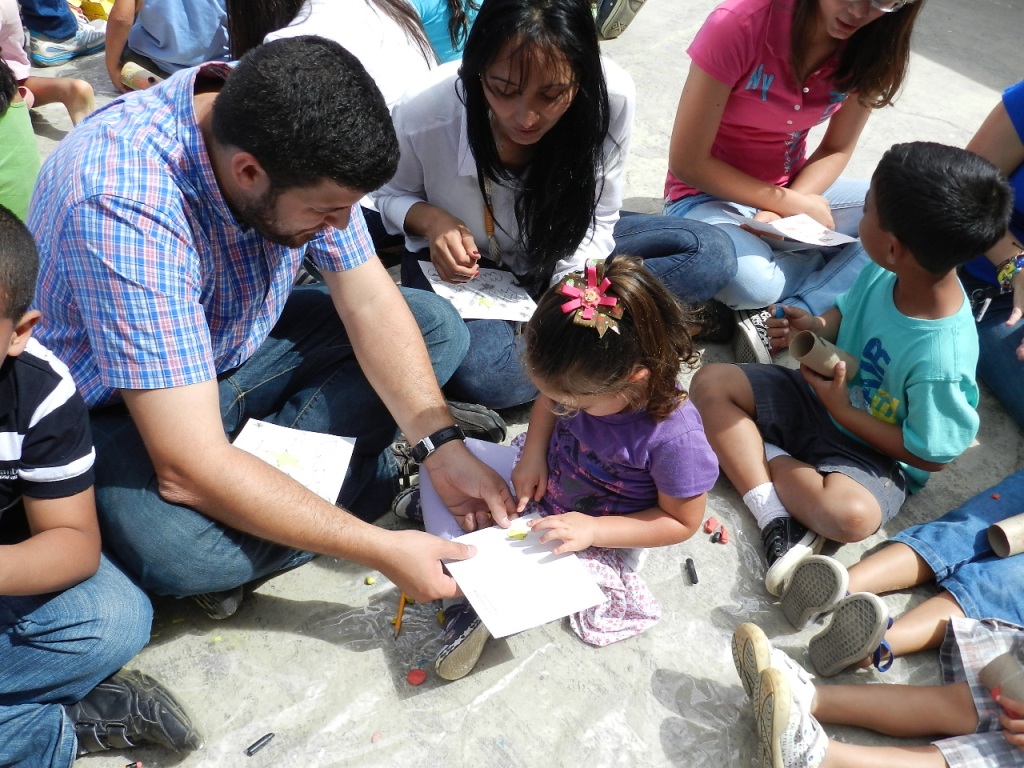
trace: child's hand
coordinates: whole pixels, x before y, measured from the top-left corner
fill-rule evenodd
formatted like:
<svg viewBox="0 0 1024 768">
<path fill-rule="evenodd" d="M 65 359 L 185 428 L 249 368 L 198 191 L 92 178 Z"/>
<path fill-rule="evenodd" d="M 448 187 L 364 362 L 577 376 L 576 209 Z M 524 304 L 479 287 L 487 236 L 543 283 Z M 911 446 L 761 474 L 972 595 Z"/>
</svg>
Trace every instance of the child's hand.
<svg viewBox="0 0 1024 768">
<path fill-rule="evenodd" d="M 1024 702 L 1016 701 L 1000 694 L 996 699 L 997 703 L 1005 710 L 1000 714 L 1000 723 L 1003 729 L 1004 737 L 1011 744 L 1024 752 Z"/>
<path fill-rule="evenodd" d="M 525 450 L 511 473 L 511 481 L 517 497 L 517 513 L 522 514 L 530 501 L 540 501 L 545 494 L 547 481 L 547 463 L 546 456 L 532 456 Z"/>
<path fill-rule="evenodd" d="M 796 307 L 776 304 L 768 308 L 772 314 L 766 322 L 767 333 L 771 346 L 776 350 L 787 348 L 793 335 L 804 330 L 814 330 L 817 326 L 817 318 L 805 311 Z"/>
<path fill-rule="evenodd" d="M 598 523 L 596 518 L 577 512 L 571 512 L 563 514 L 547 516 L 538 520 L 531 520 L 527 522 L 532 531 L 546 531 L 539 541 L 543 543 L 559 538 L 563 543 L 553 550 L 553 554 L 558 554 L 581 551 L 593 545 Z"/>
<path fill-rule="evenodd" d="M 803 377 L 814 390 L 822 404 L 831 415 L 837 418 L 842 410 L 853 407 L 850 402 L 848 392 L 845 384 L 846 372 L 846 363 L 841 361 L 834 367 L 834 377 L 830 379 L 824 377 L 804 365 L 799 368 Z"/>
</svg>

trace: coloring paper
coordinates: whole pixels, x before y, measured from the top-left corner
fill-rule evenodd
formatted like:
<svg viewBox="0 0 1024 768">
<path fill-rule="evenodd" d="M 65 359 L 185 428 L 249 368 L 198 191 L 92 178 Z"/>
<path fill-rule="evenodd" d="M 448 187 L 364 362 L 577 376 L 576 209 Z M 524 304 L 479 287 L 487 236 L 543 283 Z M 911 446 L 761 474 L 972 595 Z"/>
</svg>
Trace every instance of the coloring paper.
<svg viewBox="0 0 1024 768">
<path fill-rule="evenodd" d="M 728 211 L 727 214 L 745 227 L 769 234 L 783 236 L 790 239 L 814 245 L 827 246 L 837 246 L 855 242 L 858 238 L 853 238 L 825 227 L 806 214 L 799 214 L 774 221 L 770 223 L 766 223 Z"/>
<path fill-rule="evenodd" d="M 522 322 L 528 321 L 536 309 L 536 304 L 523 287 L 514 284 L 514 275 L 507 271 L 481 268 L 479 275 L 466 283 L 456 284 L 443 281 L 432 264 L 426 261 L 419 261 L 420 265 L 435 292 L 452 303 L 463 319 L 499 319 Z"/>
</svg>

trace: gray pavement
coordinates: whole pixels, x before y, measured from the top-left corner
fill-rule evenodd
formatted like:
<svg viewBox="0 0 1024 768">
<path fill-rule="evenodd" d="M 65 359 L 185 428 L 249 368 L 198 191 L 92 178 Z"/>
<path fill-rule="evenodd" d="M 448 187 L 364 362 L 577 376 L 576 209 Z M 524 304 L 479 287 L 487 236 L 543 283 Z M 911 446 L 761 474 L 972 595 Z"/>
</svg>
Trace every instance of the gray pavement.
<svg viewBox="0 0 1024 768">
<path fill-rule="evenodd" d="M 661 622 L 642 636 L 602 649 L 587 648 L 561 621 L 489 644 L 476 671 L 460 682 L 444 683 L 430 669 L 441 638 L 433 605 L 410 606 L 400 638 L 392 639 L 390 622 L 398 600 L 395 587 L 377 573 L 376 585 L 363 584 L 369 569 L 326 557 L 263 585 L 227 622 L 210 622 L 188 602 L 157 600 L 152 642 L 131 665 L 165 680 L 189 707 L 206 737 L 205 749 L 182 759 L 154 749 L 85 758 L 82 766 L 99 768 L 142 759 L 147 766 L 554 766 L 749 766 L 755 762 L 754 725 L 730 659 L 729 638 L 735 625 L 748 620 L 761 624 L 772 639 L 801 661 L 814 627 L 794 634 L 762 586 L 763 566 L 757 531 L 729 483 L 722 478 L 712 493 L 708 510 L 734 532 L 729 546 L 710 544 L 706 535 L 652 553 L 642 574 L 664 610 Z M 898 104 L 872 117 L 850 165 L 848 175 L 868 178 L 880 154 L 893 142 L 926 138 L 962 146 L 996 103 L 1001 89 L 1024 76 L 1024 0 L 929 0 L 917 30 L 909 79 Z M 627 176 L 627 208 L 658 211 L 675 104 L 689 64 L 684 50 L 713 4 L 713 0 L 650 0 L 622 38 L 604 43 L 605 52 L 631 72 L 637 84 L 638 106 Z M 981 403 L 982 424 L 976 443 L 907 504 L 897 519 L 865 543 L 840 547 L 836 556 L 848 565 L 902 528 L 937 516 L 1022 466 L 1024 440 L 1000 407 L 986 392 Z M 885 676 L 871 672 L 841 675 L 836 682 L 938 682 L 934 653 L 899 659 Z M 99 55 L 42 74 L 77 74 L 93 83 L 101 104 L 114 96 Z M 60 106 L 48 106 L 34 115 L 42 150 L 47 154 L 71 126 Z M 896 614 L 934 592 L 922 588 L 886 599 Z M 853 742 L 886 743 L 884 739 L 851 729 L 835 729 L 829 733 Z M 246 757 L 244 748 L 268 731 L 277 737 L 256 756 Z M 417 688 L 406 683 L 406 672 L 425 663 L 429 679 Z M 701 583 L 690 586 L 681 565 L 686 556 L 695 560 Z M 730 360 L 730 349 L 713 344 L 705 351 L 707 360 Z M 526 411 L 507 413 L 515 431 L 522 430 Z"/>
</svg>

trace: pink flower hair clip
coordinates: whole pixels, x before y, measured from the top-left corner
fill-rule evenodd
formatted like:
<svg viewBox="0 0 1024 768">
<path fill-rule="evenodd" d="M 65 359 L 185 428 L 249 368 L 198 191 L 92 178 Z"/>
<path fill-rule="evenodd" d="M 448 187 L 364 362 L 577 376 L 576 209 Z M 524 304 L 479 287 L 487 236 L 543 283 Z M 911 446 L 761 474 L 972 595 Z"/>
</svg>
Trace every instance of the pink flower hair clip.
<svg viewBox="0 0 1024 768">
<path fill-rule="evenodd" d="M 609 329 L 619 334 L 618 321 L 623 315 L 623 309 L 618 304 L 618 298 L 610 294 L 611 282 L 605 277 L 598 283 L 597 265 L 593 262 L 588 260 L 585 270 L 585 283 L 581 274 L 570 275 L 558 287 L 559 293 L 571 299 L 561 305 L 562 312 L 566 314 L 573 313 L 572 323 L 583 326 L 596 328 L 601 338 Z"/>
</svg>

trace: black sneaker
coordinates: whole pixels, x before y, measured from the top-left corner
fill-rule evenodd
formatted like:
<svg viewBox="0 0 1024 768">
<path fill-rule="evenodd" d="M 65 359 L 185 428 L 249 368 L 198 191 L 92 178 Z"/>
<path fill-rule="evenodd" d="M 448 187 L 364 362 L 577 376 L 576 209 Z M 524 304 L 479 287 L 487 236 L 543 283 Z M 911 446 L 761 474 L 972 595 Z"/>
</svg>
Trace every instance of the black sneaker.
<svg viewBox="0 0 1024 768">
<path fill-rule="evenodd" d="M 768 567 L 765 579 L 765 587 L 770 594 L 778 596 L 795 568 L 806 556 L 819 552 L 824 542 L 824 537 L 808 529 L 793 518 L 788 515 L 771 520 L 761 532 Z"/>
<path fill-rule="evenodd" d="M 78 742 L 78 756 L 113 749 L 127 749 L 146 744 L 157 744 L 178 752 L 188 752 L 202 747 L 202 740 L 187 714 L 173 696 L 153 678 L 141 672 L 122 670 L 99 684 L 80 702 L 65 707 L 67 715 L 73 725 Z"/>
<path fill-rule="evenodd" d="M 733 346 L 734 358 L 737 363 L 755 363 L 768 364 L 772 363 L 771 348 L 768 339 L 766 321 L 771 317 L 771 313 L 766 309 L 759 310 L 735 310 L 735 334 L 733 338 Z"/>
<path fill-rule="evenodd" d="M 441 678 L 451 681 L 464 677 L 472 670 L 482 654 L 486 641 L 490 636 L 486 627 L 479 618 L 476 612 L 468 602 L 461 602 L 444 609 L 444 635 L 442 647 L 438 654 L 435 665 L 436 672 Z"/>
<path fill-rule="evenodd" d="M 190 597 L 211 620 L 223 620 L 235 614 L 244 598 L 244 591 L 242 585 L 229 590 L 191 595 Z"/>
<path fill-rule="evenodd" d="M 507 428 L 503 419 L 496 412 L 481 405 L 448 400 L 447 403 L 456 423 L 463 431 L 466 436 L 494 443 L 500 443 L 506 438 Z"/>
</svg>

